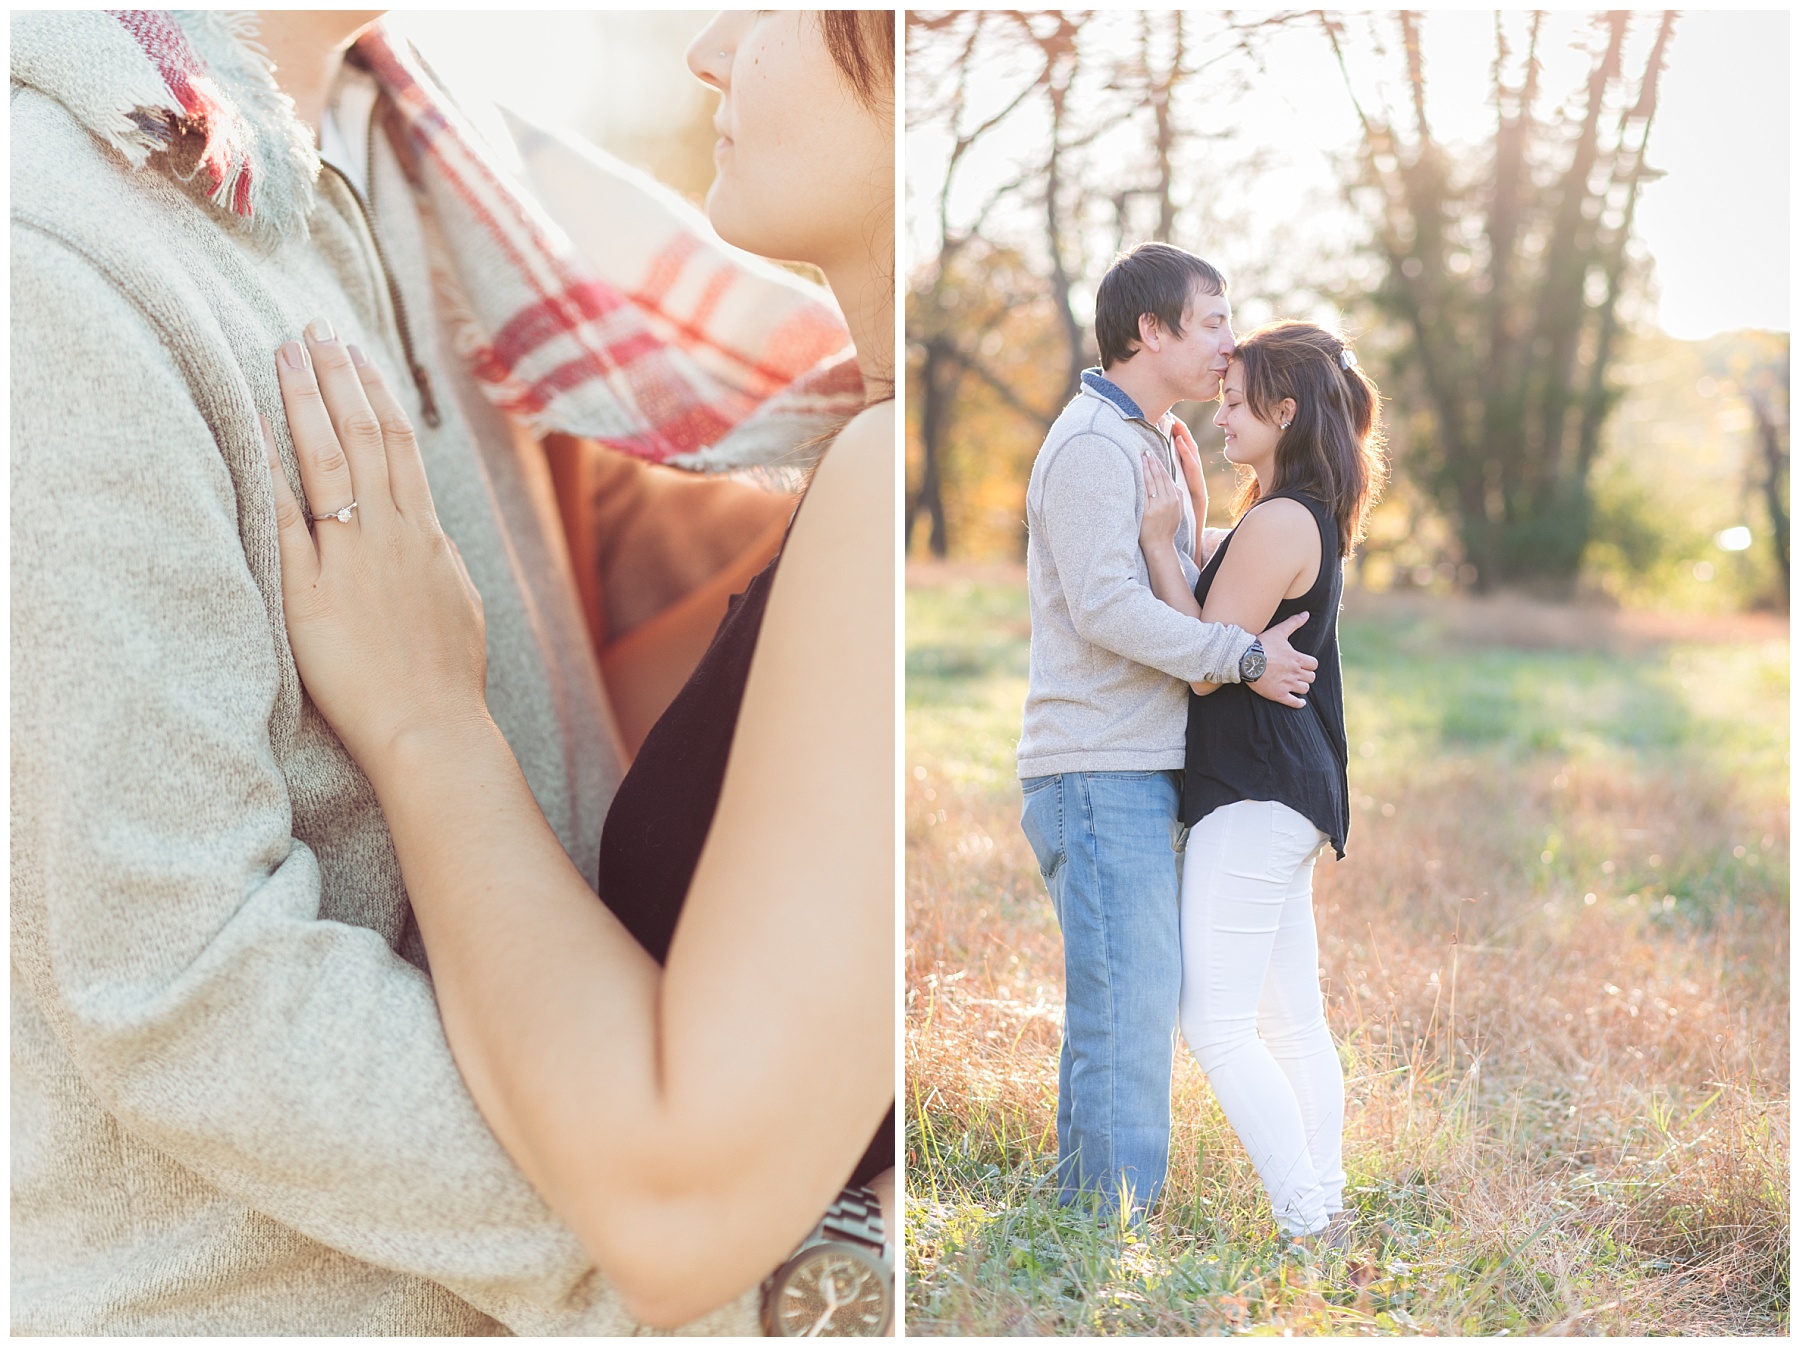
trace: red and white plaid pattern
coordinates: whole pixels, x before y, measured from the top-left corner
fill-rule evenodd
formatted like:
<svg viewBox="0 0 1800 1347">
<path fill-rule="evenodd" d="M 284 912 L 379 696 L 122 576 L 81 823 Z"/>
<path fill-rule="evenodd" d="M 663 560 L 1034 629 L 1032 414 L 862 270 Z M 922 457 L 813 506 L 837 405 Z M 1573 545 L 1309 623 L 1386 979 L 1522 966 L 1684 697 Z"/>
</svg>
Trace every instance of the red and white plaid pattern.
<svg viewBox="0 0 1800 1347">
<path fill-rule="evenodd" d="M 141 109 L 135 119 L 141 132 L 162 148 L 168 148 L 178 136 L 194 130 L 204 137 L 195 179 L 213 203 L 240 215 L 249 216 L 252 174 L 246 135 L 182 30 L 169 12 L 122 10 L 108 12 L 132 35 L 166 84 L 176 107 L 157 110 Z"/>
<path fill-rule="evenodd" d="M 603 276 L 607 259 L 582 257 L 560 226 L 497 165 L 485 145 L 408 49 L 378 24 L 358 40 L 357 53 L 383 90 L 411 155 L 416 185 L 429 204 L 470 309 L 456 344 L 485 393 L 498 407 L 539 429 L 590 437 L 639 458 L 713 470 L 789 461 L 793 449 L 854 414 L 864 399 L 841 319 L 831 305 L 789 286 L 773 287 L 685 220 L 639 192 L 608 197 L 608 222 L 636 261 L 633 276 Z M 208 197 L 226 209 L 249 217 L 252 173 L 232 112 L 173 18 L 162 12 L 115 12 L 161 74 L 182 114 L 181 131 L 204 133 Z M 731 302 L 734 290 L 755 291 L 753 315 Z"/>
</svg>

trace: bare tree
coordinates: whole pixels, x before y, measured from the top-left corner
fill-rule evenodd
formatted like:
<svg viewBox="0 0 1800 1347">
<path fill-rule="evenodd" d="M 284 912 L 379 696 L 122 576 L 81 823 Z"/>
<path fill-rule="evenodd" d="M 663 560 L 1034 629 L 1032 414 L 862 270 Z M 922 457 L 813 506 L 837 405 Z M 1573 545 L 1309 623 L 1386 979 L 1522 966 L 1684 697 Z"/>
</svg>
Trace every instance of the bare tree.
<svg viewBox="0 0 1800 1347">
<path fill-rule="evenodd" d="M 1198 172 L 1193 150 L 1207 138 L 1183 121 L 1178 94 L 1199 71 L 1239 53 L 1267 18 L 1239 25 L 1213 18 L 1202 43 L 1194 15 L 1175 11 L 1131 15 L 1046 11 L 910 11 L 907 19 L 910 123 L 949 136 L 948 167 L 935 188 L 936 253 L 912 270 L 907 309 L 910 391 L 920 462 L 908 489 L 907 537 L 921 518 L 932 521 L 927 545 L 940 556 L 951 547 L 944 496 L 958 487 L 948 461 L 958 422 L 957 399 L 980 395 L 1012 410 L 1038 438 L 1078 389 L 1081 370 L 1095 359 L 1081 296 L 1110 258 L 1096 252 L 1097 225 L 1109 208 L 1119 247 L 1144 237 L 1172 240 L 1184 215 L 1177 184 Z M 982 144 L 1022 118 L 1033 128 L 1026 147 L 969 210 L 964 171 Z M 1005 361 L 983 351 L 998 325 L 1008 325 L 1007 351 L 1018 342 L 1024 315 L 1049 322 L 1055 350 L 1032 337 L 1032 359 Z M 1130 235 L 1135 200 L 1154 204 L 1149 230 Z"/>
<path fill-rule="evenodd" d="M 1030 419 L 1046 428 L 1056 412 L 1031 406 L 1003 378 L 987 368 L 971 339 L 986 329 L 975 319 L 977 309 L 1007 308 L 1026 297 L 995 294 L 958 273 L 965 255 L 977 256 L 988 246 L 982 232 L 992 212 L 1028 187 L 1030 169 L 992 189 L 968 223 L 953 223 L 949 205 L 970 152 L 1035 94 L 1057 83 L 1057 66 L 1073 48 L 1073 30 L 1060 16 L 1041 41 L 1026 14 L 981 12 L 914 13 L 906 19 L 909 53 L 924 35 L 955 45 L 938 98 L 918 97 L 914 122 L 933 121 L 948 127 L 953 137 L 949 162 L 937 192 L 938 252 L 913 278 L 907 303 L 907 335 L 923 462 L 916 484 L 907 494 L 904 525 L 909 542 L 921 512 L 931 521 L 927 547 L 940 558 L 949 552 L 949 530 L 944 501 L 946 438 L 965 376 L 972 372 Z M 985 75 L 979 60 L 989 43 L 1008 38 L 1036 49 L 1041 58 L 996 110 L 983 115 L 971 110 L 971 84 Z M 1053 218 L 1057 184 L 1053 170 L 1048 191 Z M 1053 259 L 1061 256 L 1053 234 L 1050 249 Z"/>
<path fill-rule="evenodd" d="M 1415 376 L 1432 411 L 1432 427 L 1412 468 L 1454 519 L 1480 588 L 1515 582 L 1565 591 L 1574 581 L 1593 521 L 1589 481 L 1603 426 L 1618 394 L 1608 381 L 1621 325 L 1620 304 L 1642 269 L 1630 242 L 1640 187 L 1658 176 L 1645 157 L 1675 15 L 1663 12 L 1636 79 L 1624 73 L 1627 40 L 1638 16 L 1620 11 L 1597 16 L 1589 75 L 1567 118 L 1541 116 L 1543 13 L 1529 16 L 1521 61 L 1508 42 L 1506 17 L 1496 13 L 1492 89 L 1497 118 L 1491 146 L 1477 162 L 1464 163 L 1434 138 L 1427 116 L 1421 14 L 1404 10 L 1391 19 L 1404 57 L 1405 112 L 1372 109 L 1353 87 L 1346 20 L 1320 16 L 1361 119 L 1362 141 L 1348 187 L 1368 219 L 1385 274 L 1371 298 L 1406 334 L 1400 363 Z"/>
</svg>

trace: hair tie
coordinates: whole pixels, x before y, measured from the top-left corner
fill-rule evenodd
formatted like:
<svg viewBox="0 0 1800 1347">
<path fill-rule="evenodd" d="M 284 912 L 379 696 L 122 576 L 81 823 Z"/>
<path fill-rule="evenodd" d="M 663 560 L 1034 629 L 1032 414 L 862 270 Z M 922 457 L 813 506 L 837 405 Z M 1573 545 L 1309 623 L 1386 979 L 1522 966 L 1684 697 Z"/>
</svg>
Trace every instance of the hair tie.
<svg viewBox="0 0 1800 1347">
<path fill-rule="evenodd" d="M 1342 369 L 1346 371 L 1358 365 L 1358 361 L 1354 352 L 1347 345 L 1341 348 L 1339 355 L 1339 361 Z"/>
</svg>

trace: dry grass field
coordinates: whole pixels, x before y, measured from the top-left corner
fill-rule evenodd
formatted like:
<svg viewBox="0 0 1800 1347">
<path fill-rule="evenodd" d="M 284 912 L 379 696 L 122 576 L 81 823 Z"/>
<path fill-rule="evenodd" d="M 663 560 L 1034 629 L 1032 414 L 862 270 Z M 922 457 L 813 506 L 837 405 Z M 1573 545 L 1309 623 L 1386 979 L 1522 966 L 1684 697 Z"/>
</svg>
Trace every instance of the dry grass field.
<svg viewBox="0 0 1800 1347">
<path fill-rule="evenodd" d="M 1060 936 L 1018 821 L 1013 763 L 1027 664 L 1028 623 L 1020 572 L 936 566 L 908 576 L 907 1317 L 908 1333 L 1786 1334 L 1788 1330 L 1788 653 L 1786 621 L 1746 618 L 1697 626 L 1507 602 L 1351 599 L 1342 625 L 1354 806 L 1348 858 L 1320 861 L 1316 891 L 1328 1015 L 1346 1067 L 1348 1196 L 1362 1216 L 1349 1255 L 1318 1260 L 1283 1253 L 1256 1177 L 1185 1048 L 1177 1051 L 1171 1179 L 1158 1211 L 1136 1231 L 1056 1207 L 1049 1194 L 1062 979 Z"/>
</svg>

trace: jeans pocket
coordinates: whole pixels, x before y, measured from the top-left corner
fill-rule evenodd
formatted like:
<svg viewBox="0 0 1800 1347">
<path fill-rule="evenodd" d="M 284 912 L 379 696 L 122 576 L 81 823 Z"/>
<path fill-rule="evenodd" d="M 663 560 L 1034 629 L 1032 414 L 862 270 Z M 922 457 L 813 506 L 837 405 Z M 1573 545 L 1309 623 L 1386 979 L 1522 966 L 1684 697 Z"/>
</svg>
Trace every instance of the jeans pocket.
<svg viewBox="0 0 1800 1347">
<path fill-rule="evenodd" d="M 1027 779 L 1022 784 L 1021 826 L 1036 858 L 1042 878 L 1049 884 L 1066 858 L 1062 813 L 1062 780 L 1059 774 Z"/>
</svg>

